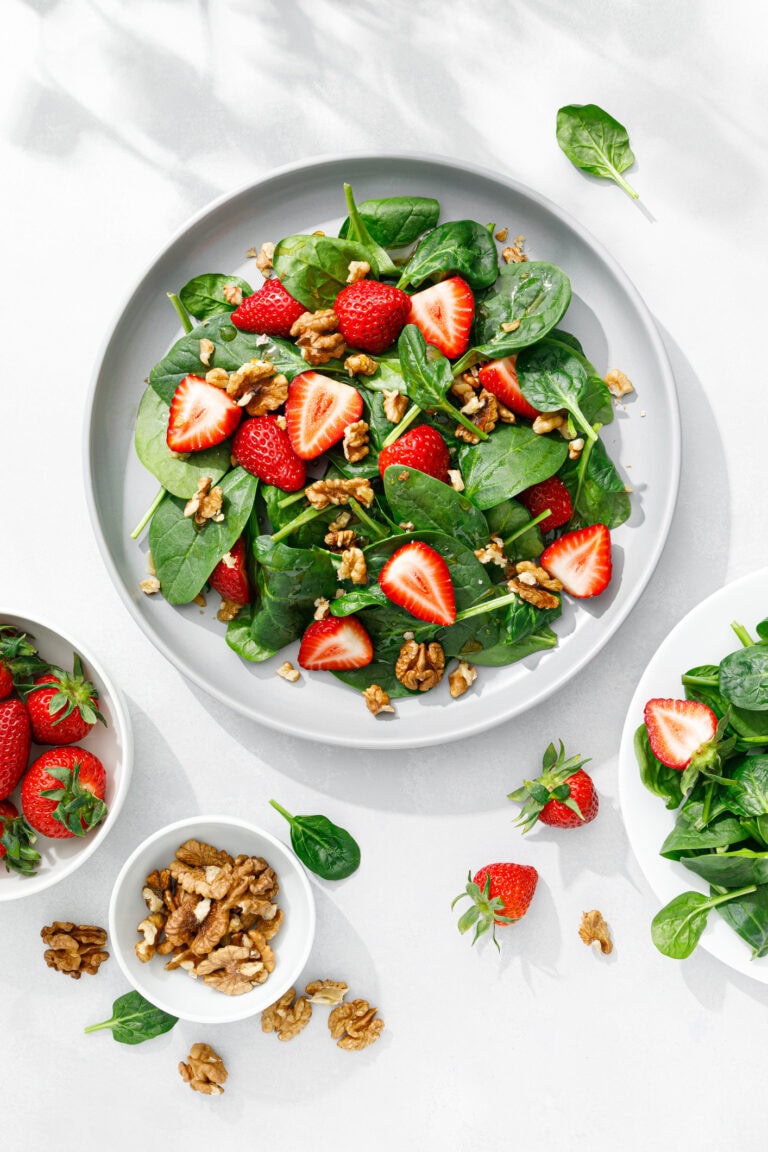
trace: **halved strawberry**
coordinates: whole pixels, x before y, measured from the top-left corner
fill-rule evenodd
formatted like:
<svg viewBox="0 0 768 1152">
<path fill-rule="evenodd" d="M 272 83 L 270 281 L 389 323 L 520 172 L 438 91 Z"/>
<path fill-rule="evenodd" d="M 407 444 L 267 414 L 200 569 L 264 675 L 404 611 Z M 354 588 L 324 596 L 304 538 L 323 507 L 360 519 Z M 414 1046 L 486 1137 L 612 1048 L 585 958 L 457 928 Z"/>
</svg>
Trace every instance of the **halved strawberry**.
<svg viewBox="0 0 768 1152">
<path fill-rule="evenodd" d="M 669 767 L 682 770 L 689 765 L 693 756 L 702 746 L 715 738 L 718 725 L 717 717 L 709 707 L 697 701 L 666 698 L 655 698 L 648 701 L 644 710 L 644 717 L 651 749 L 656 758 Z"/>
<path fill-rule="evenodd" d="M 243 410 L 221 389 L 194 375 L 186 375 L 178 385 L 172 397 L 166 441 L 170 450 L 181 453 L 203 450 L 223 442 L 233 433 L 240 423 Z"/>
<path fill-rule="evenodd" d="M 541 566 L 560 581 L 568 593 L 577 598 L 586 598 L 598 595 L 604 591 L 611 579 L 612 569 L 610 533 L 605 525 L 598 523 L 565 534 L 557 539 L 544 550 L 540 560 Z"/>
<path fill-rule="evenodd" d="M 493 394 L 508 408 L 517 415 L 533 420 L 541 413 L 526 400 L 520 388 L 516 371 L 516 355 L 509 356 L 486 363 L 479 369 L 479 379 L 484 388 Z"/>
<path fill-rule="evenodd" d="M 570 494 L 564 483 L 555 475 L 520 492 L 515 498 L 528 510 L 534 519 L 546 510 L 550 514 L 541 524 L 541 530 L 547 532 L 562 526 L 573 516 L 573 508 Z"/>
<path fill-rule="evenodd" d="M 259 289 L 250 296 L 245 298 L 232 314 L 231 319 L 234 326 L 243 331 L 269 335 L 288 339 L 293 324 L 307 309 L 288 292 L 278 278 L 271 278 Z"/>
<path fill-rule="evenodd" d="M 222 598 L 236 604 L 244 605 L 250 602 L 251 594 L 247 571 L 244 536 L 240 536 L 233 546 L 217 564 L 209 578 L 209 582 L 212 588 L 220 594 Z"/>
<path fill-rule="evenodd" d="M 264 481 L 287 492 L 293 492 L 303 487 L 306 479 L 305 463 L 294 452 L 286 430 L 279 424 L 276 416 L 261 416 L 248 419 L 241 424 L 233 440 L 232 449 L 233 456 L 237 463 Z"/>
<path fill-rule="evenodd" d="M 309 625 L 302 639 L 298 655 L 298 665 L 309 670 L 324 670 L 339 671 L 364 667 L 373 661 L 373 648 L 369 635 L 357 617 L 351 615 L 346 617 L 328 616 Z"/>
<path fill-rule="evenodd" d="M 299 457 L 305 460 L 315 459 L 342 439 L 346 426 L 359 420 L 363 410 L 362 396 L 353 386 L 313 371 L 306 371 L 295 377 L 289 387 L 285 411 L 288 435 L 294 450 Z"/>
<path fill-rule="evenodd" d="M 451 359 L 461 356 L 467 350 L 474 314 L 474 296 L 468 283 L 460 277 L 456 276 L 440 282 L 411 296 L 411 307 L 407 322 L 417 326 L 427 342 Z"/>
<path fill-rule="evenodd" d="M 381 450 L 378 460 L 379 473 L 383 476 L 386 468 L 393 464 L 410 467 L 447 483 L 450 458 L 446 442 L 437 430 L 429 425 L 418 425 Z"/>
<path fill-rule="evenodd" d="M 385 564 L 379 576 L 379 585 L 389 599 L 419 619 L 445 626 L 452 624 L 456 616 L 454 589 L 447 564 L 439 553 L 421 541 L 411 541 L 396 551 Z"/>
</svg>

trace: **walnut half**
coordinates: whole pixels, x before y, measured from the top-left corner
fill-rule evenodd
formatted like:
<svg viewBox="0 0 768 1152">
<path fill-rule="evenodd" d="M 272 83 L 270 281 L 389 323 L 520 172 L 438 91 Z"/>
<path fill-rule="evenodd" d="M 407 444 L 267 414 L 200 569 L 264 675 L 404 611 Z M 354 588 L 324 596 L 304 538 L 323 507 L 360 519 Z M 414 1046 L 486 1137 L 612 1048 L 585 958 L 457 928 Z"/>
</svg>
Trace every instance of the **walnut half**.
<svg viewBox="0 0 768 1152">
<path fill-rule="evenodd" d="M 436 686 L 442 678 L 445 665 L 445 656 L 442 646 L 437 642 L 419 643 L 410 638 L 402 646 L 395 667 L 396 678 L 410 690 L 426 691 Z"/>
<path fill-rule="evenodd" d="M 263 1032 L 267 1033 L 276 1032 L 279 1040 L 286 1042 L 294 1038 L 307 1026 L 312 1014 L 312 1006 L 305 996 L 296 998 L 296 989 L 292 986 L 280 999 L 262 1012 L 261 1023 Z"/>
<path fill-rule="evenodd" d="M 95 974 L 103 962 L 109 957 L 109 953 L 103 950 L 108 935 L 104 929 L 91 925 L 76 925 L 71 922 L 53 922 L 52 925 L 43 927 L 40 934 L 43 941 L 48 947 L 44 955 L 45 962 L 49 967 L 67 974 L 74 979 L 79 979 L 83 973 Z"/>
<path fill-rule="evenodd" d="M 178 1069 L 183 1080 L 194 1090 L 204 1094 L 221 1095 L 224 1091 L 223 1085 L 229 1075 L 221 1057 L 208 1044 L 194 1043 L 191 1049 L 186 1063 L 180 1061 Z"/>
<path fill-rule="evenodd" d="M 350 1002 L 340 1004 L 329 1014 L 328 1025 L 332 1038 L 336 1040 L 339 1047 L 348 1050 L 360 1050 L 374 1043 L 379 1037 L 384 1027 L 384 1022 L 377 1014 L 378 1009 L 370 1007 L 367 1001 L 359 999 Z"/>
</svg>

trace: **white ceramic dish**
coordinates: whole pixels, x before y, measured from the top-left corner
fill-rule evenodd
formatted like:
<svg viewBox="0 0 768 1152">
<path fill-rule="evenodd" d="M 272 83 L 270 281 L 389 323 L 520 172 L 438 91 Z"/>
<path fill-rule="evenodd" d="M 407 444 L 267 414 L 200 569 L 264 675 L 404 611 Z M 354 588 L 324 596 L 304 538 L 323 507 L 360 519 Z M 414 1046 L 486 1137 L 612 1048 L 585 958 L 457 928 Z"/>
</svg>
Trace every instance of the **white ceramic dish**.
<svg viewBox="0 0 768 1152">
<path fill-rule="evenodd" d="M 679 418 L 674 384 L 665 351 L 648 310 L 620 268 L 594 239 L 557 207 L 516 181 L 440 158 L 413 156 L 331 158 L 284 169 L 213 204 L 191 221 L 156 259 L 125 305 L 103 353 L 90 395 L 87 420 L 86 478 L 93 523 L 107 567 L 130 612 L 156 646 L 191 680 L 227 705 L 264 724 L 309 739 L 361 747 L 412 747 L 467 737 L 525 711 L 560 688 L 599 652 L 629 613 L 652 574 L 664 544 L 676 501 L 680 455 Z M 397 716 L 373 719 L 357 695 L 327 674 L 304 674 L 299 685 L 288 685 L 274 674 L 284 658 L 295 660 L 296 645 L 264 664 L 247 665 L 226 646 L 213 601 L 205 613 L 194 604 L 178 610 L 138 590 L 147 573 L 146 538 L 138 545 L 128 535 L 156 494 L 157 482 L 136 460 L 132 441 L 137 408 L 149 370 L 179 335 L 177 319 L 165 296 L 196 274 L 221 270 L 254 280 L 255 268 L 244 257 L 249 247 L 293 233 L 321 228 L 331 234 L 344 217 L 342 184 L 351 183 L 358 199 L 399 194 L 427 194 L 440 198 L 443 220 L 469 217 L 508 226 L 512 235 L 525 234 L 529 256 L 562 265 L 573 283 L 573 299 L 563 325 L 578 336 L 599 371 L 620 366 L 634 382 L 637 396 L 616 407 L 616 419 L 601 435 L 634 492 L 632 518 L 613 534 L 616 570 L 609 590 L 593 603 L 568 603 L 557 626 L 559 648 L 503 669 L 482 669 L 474 688 L 459 701 L 450 701 L 447 682 L 422 697 L 397 702 Z"/>
<path fill-rule="evenodd" d="M 649 699 L 656 697 L 682 697 L 681 675 L 689 668 L 717 662 L 740 646 L 729 624 L 736 619 L 754 636 L 754 625 L 768 615 L 768 569 L 762 569 L 721 588 L 688 613 L 669 634 L 651 660 L 642 676 L 632 699 L 624 726 L 620 748 L 619 773 L 621 810 L 632 848 L 648 881 L 662 906 L 682 891 L 693 890 L 709 893 L 707 883 L 679 863 L 662 858 L 658 850 L 675 823 L 675 813 L 666 809 L 663 800 L 647 791 L 641 782 L 633 746 L 635 731 L 642 722 L 644 706 Z M 768 957 L 751 961 L 750 947 L 713 911 L 700 945 L 730 967 L 764 983 L 768 983 Z"/>
<path fill-rule="evenodd" d="M 180 821 L 161 828 L 142 842 L 125 862 L 115 882 L 109 906 L 109 933 L 112 950 L 126 978 L 149 1002 L 182 1019 L 199 1023 L 225 1023 L 253 1016 L 276 1001 L 297 979 L 307 962 L 315 935 L 315 899 L 304 869 L 291 850 L 267 832 L 238 819 L 225 816 L 203 816 Z M 276 968 L 267 981 L 241 996 L 228 996 L 179 970 L 166 971 L 162 956 L 143 963 L 136 956 L 135 945 L 141 938 L 135 929 L 148 913 L 141 893 L 148 873 L 168 866 L 179 846 L 192 837 L 235 855 L 242 854 L 263 857 L 276 872 L 280 886 L 277 901 L 284 914 L 284 922 L 272 942 L 276 958 Z"/>
<path fill-rule="evenodd" d="M 107 722 L 107 728 L 98 723 L 82 742 L 82 747 L 94 753 L 103 763 L 107 772 L 106 801 L 109 812 L 103 823 L 82 838 L 56 840 L 38 836 L 34 847 L 42 856 L 36 876 L 24 877 L 6 870 L 4 861 L 0 861 L 0 902 L 34 895 L 70 875 L 96 851 L 115 824 L 129 787 L 133 760 L 133 741 L 128 711 L 120 691 L 96 658 L 78 642 L 70 638 L 51 623 L 0 610 L 0 622 L 10 624 L 32 636 L 42 658 L 70 670 L 74 651 L 79 653 L 87 676 L 99 692 L 99 707 Z M 45 747 L 32 745 L 32 757 L 36 758 L 45 751 Z M 20 811 L 18 787 L 9 797 Z"/>
</svg>

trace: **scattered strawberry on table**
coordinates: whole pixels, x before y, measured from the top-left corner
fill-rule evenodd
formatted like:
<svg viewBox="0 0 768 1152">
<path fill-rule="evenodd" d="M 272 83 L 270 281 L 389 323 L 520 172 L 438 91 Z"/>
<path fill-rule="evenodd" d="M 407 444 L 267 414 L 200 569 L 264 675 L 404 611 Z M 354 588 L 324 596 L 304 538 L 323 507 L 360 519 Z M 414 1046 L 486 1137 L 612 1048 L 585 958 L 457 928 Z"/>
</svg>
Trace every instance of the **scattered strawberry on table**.
<svg viewBox="0 0 768 1152">
<path fill-rule="evenodd" d="M 596 818 L 599 806 L 598 796 L 591 777 L 583 770 L 583 765 L 589 762 L 576 755 L 566 759 L 564 746 L 560 740 L 558 752 L 552 742 L 548 745 L 543 758 L 543 772 L 534 780 L 526 780 L 523 786 L 509 794 L 508 798 L 523 805 L 517 822 L 525 834 L 539 821 L 555 828 L 574 828 L 583 826 Z"/>
<path fill-rule="evenodd" d="M 454 899 L 452 908 L 461 900 L 469 898 L 470 906 L 464 910 L 458 922 L 458 928 L 462 935 L 474 927 L 473 944 L 482 936 L 490 931 L 495 945 L 499 948 L 495 930 L 496 925 L 507 925 L 521 919 L 527 912 L 533 898 L 538 880 L 538 872 L 534 867 L 515 863 L 493 863 L 483 867 L 473 875 L 469 873 L 465 891 Z"/>
</svg>

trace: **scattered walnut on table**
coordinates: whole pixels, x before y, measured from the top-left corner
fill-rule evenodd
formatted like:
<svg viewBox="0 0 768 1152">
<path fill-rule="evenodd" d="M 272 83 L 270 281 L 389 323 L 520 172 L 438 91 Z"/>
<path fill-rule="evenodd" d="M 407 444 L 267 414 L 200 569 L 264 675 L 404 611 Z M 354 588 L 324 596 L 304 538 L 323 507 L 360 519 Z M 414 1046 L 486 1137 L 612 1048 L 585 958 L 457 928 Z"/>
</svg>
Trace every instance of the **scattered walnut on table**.
<svg viewBox="0 0 768 1152">
<path fill-rule="evenodd" d="M 296 683 L 300 678 L 300 672 L 288 661 L 284 661 L 276 670 L 276 674 L 283 679 L 290 683 Z"/>
<path fill-rule="evenodd" d="M 308 1024 L 312 1014 L 312 1006 L 305 996 L 296 997 L 296 989 L 292 986 L 280 999 L 262 1012 L 261 1019 L 262 1032 L 267 1033 L 276 1032 L 279 1040 L 285 1042 L 289 1041 L 296 1037 Z"/>
<path fill-rule="evenodd" d="M 322 980 L 317 980 L 306 984 L 305 993 L 311 1003 L 332 1006 L 338 1005 L 343 1001 L 348 989 L 347 983 L 342 981 Z"/>
<path fill-rule="evenodd" d="M 384 1022 L 377 1014 L 378 1009 L 372 1008 L 366 1000 L 359 999 L 346 1003 L 341 1003 L 329 1013 L 328 1026 L 332 1038 L 336 1040 L 339 1047 L 348 1050 L 360 1050 L 376 1042 L 384 1027 Z"/>
<path fill-rule="evenodd" d="M 366 704 L 370 712 L 375 716 L 382 712 L 395 713 L 395 708 L 391 703 L 389 694 L 377 684 L 373 684 L 361 692 Z"/>
<path fill-rule="evenodd" d="M 178 1069 L 183 1080 L 194 1090 L 204 1094 L 221 1095 L 224 1091 L 223 1085 L 227 1079 L 228 1072 L 221 1058 L 208 1044 L 200 1043 L 194 1043 L 191 1049 L 186 1063 L 180 1061 Z"/>
<path fill-rule="evenodd" d="M 395 667 L 395 676 L 407 688 L 411 690 L 427 691 L 436 686 L 442 678 L 445 665 L 445 655 L 442 647 L 438 642 L 418 643 L 412 639 L 406 641 L 402 646 Z"/>
<path fill-rule="evenodd" d="M 324 309 L 313 312 L 306 311 L 295 321 L 290 330 L 290 335 L 295 339 L 303 357 L 310 365 L 317 366 L 344 355 L 346 346 L 343 335 L 338 331 L 338 318 L 333 309 Z"/>
<path fill-rule="evenodd" d="M 586 945 L 595 945 L 603 955 L 609 955 L 613 949 L 613 944 L 608 926 L 600 911 L 595 909 L 589 912 L 583 912 L 579 932 L 579 936 Z"/>
<path fill-rule="evenodd" d="M 107 939 L 107 932 L 98 926 L 90 925 L 76 925 L 71 922 L 55 922 L 42 928 L 40 934 L 43 941 L 48 947 L 43 956 L 47 966 L 70 975 L 74 979 L 80 979 L 82 974 L 96 974 L 101 964 L 108 959 L 109 955 L 104 949 Z"/>
</svg>

